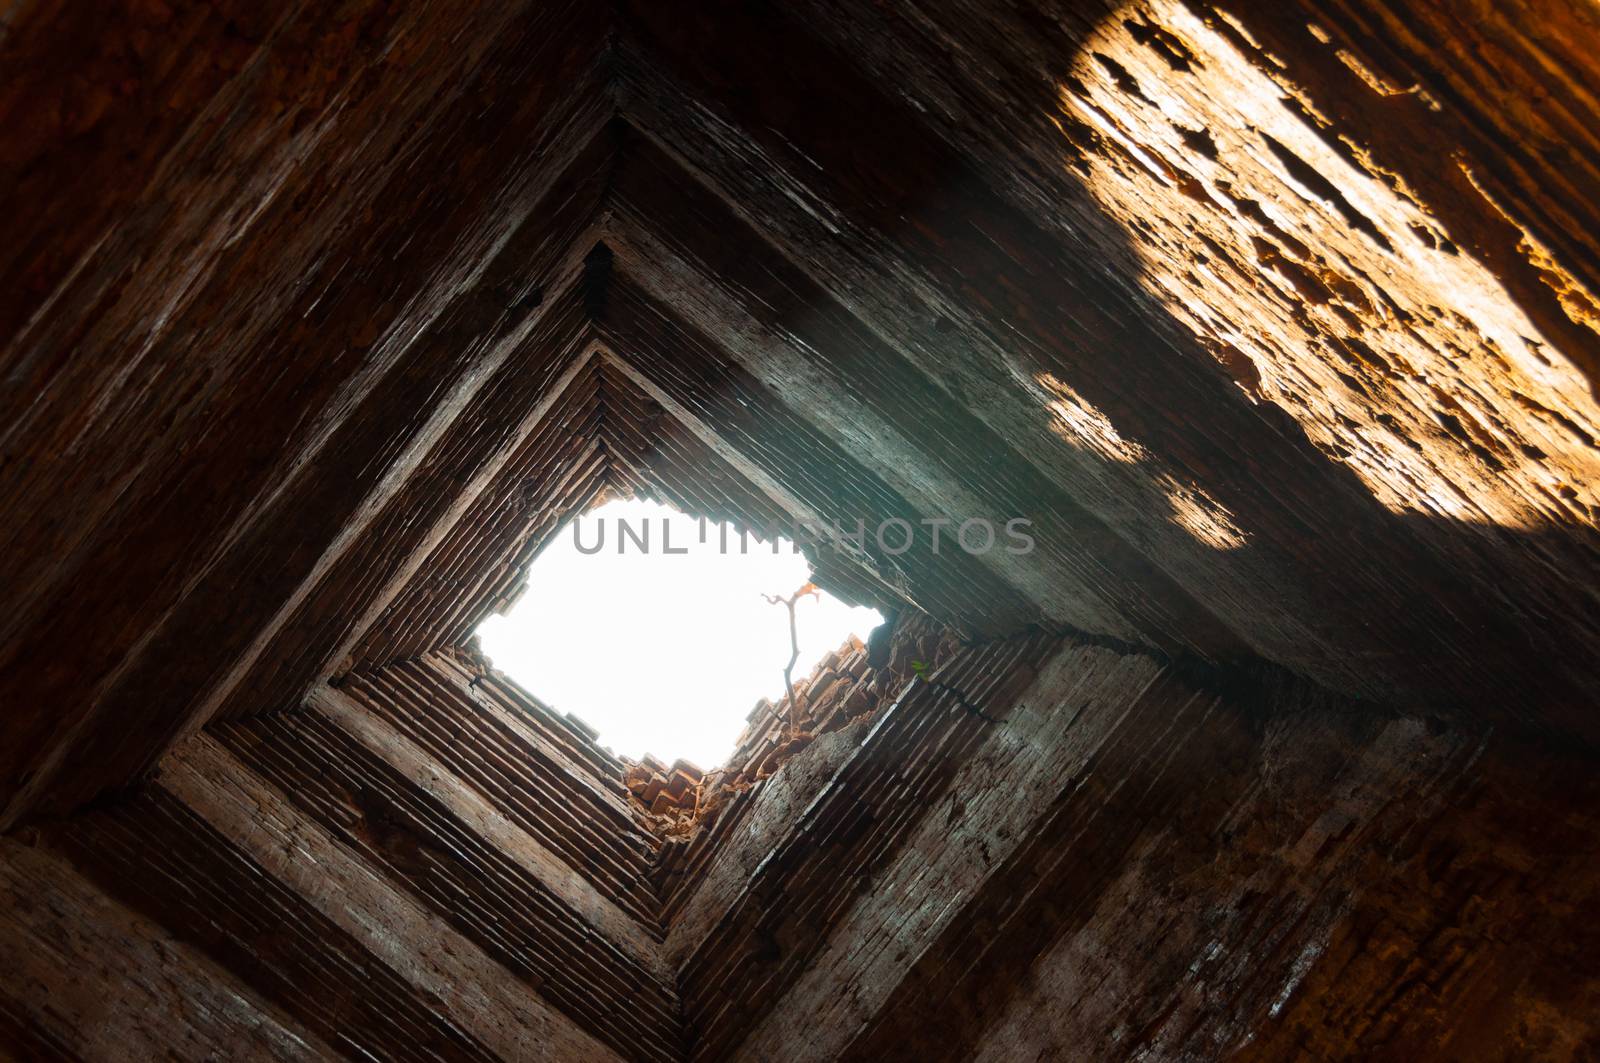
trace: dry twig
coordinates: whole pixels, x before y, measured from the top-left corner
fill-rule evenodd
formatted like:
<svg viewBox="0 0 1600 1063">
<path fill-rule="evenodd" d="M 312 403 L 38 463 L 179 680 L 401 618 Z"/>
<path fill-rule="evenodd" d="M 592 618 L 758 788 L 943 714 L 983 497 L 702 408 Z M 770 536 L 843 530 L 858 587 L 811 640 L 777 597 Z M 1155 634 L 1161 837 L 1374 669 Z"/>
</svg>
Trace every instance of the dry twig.
<svg viewBox="0 0 1600 1063">
<path fill-rule="evenodd" d="M 784 677 L 789 703 L 787 728 L 791 737 L 798 732 L 799 705 L 792 681 L 792 671 L 798 659 L 800 652 L 797 633 L 796 604 L 801 597 L 808 595 L 819 597 L 819 591 L 815 584 L 808 581 L 795 592 L 786 598 L 781 596 L 763 594 L 762 598 L 773 604 L 783 604 L 788 608 L 792 652 L 788 663 L 784 670 Z"/>
</svg>

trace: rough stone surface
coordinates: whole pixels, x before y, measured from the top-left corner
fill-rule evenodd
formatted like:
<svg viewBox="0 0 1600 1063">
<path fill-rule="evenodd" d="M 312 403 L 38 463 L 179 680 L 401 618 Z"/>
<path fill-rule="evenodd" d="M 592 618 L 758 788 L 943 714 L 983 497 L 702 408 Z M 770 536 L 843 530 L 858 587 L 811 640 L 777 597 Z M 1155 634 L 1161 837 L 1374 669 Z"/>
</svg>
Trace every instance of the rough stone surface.
<svg viewBox="0 0 1600 1063">
<path fill-rule="evenodd" d="M 0 2 L 0 705 L 0 1054 L 23 1058 L 812 1059 L 1585 1059 L 1600 1055 L 1600 791 L 1600 495 L 1600 18 L 1585 0 L 1501 4 L 1439 0 L 1064 0 L 744 3 L 213 2 Z M 787 703 L 758 705 L 736 753 L 713 770 L 613 757 L 586 727 L 496 674 L 470 642 L 476 624 L 520 595 L 524 565 L 572 513 L 632 495 L 751 528 L 810 522 L 817 583 L 894 618 L 869 646 L 841 646 Z M 1032 552 L 850 538 L 854 523 L 1028 519 Z"/>
</svg>

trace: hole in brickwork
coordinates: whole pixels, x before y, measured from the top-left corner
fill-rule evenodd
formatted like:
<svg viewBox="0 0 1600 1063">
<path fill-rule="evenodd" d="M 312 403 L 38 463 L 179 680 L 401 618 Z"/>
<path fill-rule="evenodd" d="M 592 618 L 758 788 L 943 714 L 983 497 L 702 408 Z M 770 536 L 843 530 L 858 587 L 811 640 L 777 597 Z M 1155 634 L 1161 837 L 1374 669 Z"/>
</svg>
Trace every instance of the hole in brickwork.
<svg viewBox="0 0 1600 1063">
<path fill-rule="evenodd" d="M 762 595 L 790 596 L 810 579 L 810 565 L 787 539 L 761 541 L 730 526 L 697 519 L 651 501 L 611 501 L 568 523 L 528 567 L 526 591 L 504 615 L 490 615 L 478 629 L 482 649 L 496 667 L 548 705 L 578 717 L 599 732 L 598 742 L 636 761 L 648 753 L 668 763 L 681 758 L 707 769 L 717 766 L 732 752 L 751 710 L 763 697 L 776 702 L 785 690 L 783 673 L 791 654 L 788 610 Z M 821 591 L 796 601 L 800 656 L 791 673 L 797 682 L 851 635 L 863 639 L 882 619 L 874 609 L 848 606 Z"/>
</svg>

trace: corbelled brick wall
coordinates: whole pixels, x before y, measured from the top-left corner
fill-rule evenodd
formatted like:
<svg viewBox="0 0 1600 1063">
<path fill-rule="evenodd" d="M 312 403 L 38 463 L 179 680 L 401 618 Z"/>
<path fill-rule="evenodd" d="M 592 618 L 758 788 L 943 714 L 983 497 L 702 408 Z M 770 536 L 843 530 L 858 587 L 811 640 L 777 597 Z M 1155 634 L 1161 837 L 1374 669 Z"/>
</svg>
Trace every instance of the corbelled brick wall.
<svg viewBox="0 0 1600 1063">
<path fill-rule="evenodd" d="M 4 845 L 13 896 L 0 944 L 18 962 L 4 1000 L 18 1032 L 100 1059 L 110 1030 L 202 1048 L 234 1036 L 285 1059 L 347 1045 L 392 1058 L 506 1058 L 537 1043 L 544 1058 L 723 1059 L 1174 1057 L 1573 1058 L 1593 1049 L 1600 977 L 1588 914 L 1600 900 L 1593 778 L 1584 759 L 1415 716 L 1383 716 L 1277 672 L 1228 689 L 1146 654 L 1039 635 L 952 649 L 928 679 L 910 677 L 870 712 L 814 732 L 771 773 L 758 770 L 695 825 L 648 813 L 629 789 L 630 767 L 595 746 L 590 734 L 463 655 L 444 654 L 349 677 L 292 713 L 220 725 L 179 747 L 152 787 Z M 139 1009 L 214 985 L 238 985 L 224 1010 L 175 1018 Z M 109 954 L 108 965 L 61 965 L 91 947 Z M 49 884 L 50 902 L 28 893 L 27 881 Z"/>
<path fill-rule="evenodd" d="M 1600 249 L 1600 20 L 1579 0 L 1490 5 L 1428 0 L 1092 0 L 733 3 L 241 3 L 20 1 L 0 14 L 0 615 L 0 1046 L 20 1058 L 769 1059 L 1578 1059 L 1597 1056 L 1597 751 L 1600 747 Z M 820 585 L 898 617 L 886 647 L 843 646 L 789 705 L 758 705 L 738 751 L 714 770 L 625 761 L 483 665 L 467 639 L 565 517 L 630 494 L 744 525 L 1029 518 L 1037 549 L 1019 554 L 827 541 L 811 552 Z"/>
</svg>

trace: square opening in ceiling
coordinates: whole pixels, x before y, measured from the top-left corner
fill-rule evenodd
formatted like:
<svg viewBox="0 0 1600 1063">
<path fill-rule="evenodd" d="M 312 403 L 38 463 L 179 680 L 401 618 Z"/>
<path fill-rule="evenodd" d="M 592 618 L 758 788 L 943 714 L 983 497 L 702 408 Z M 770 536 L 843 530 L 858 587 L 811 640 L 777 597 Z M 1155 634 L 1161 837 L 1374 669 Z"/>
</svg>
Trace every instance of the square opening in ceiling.
<svg viewBox="0 0 1600 1063">
<path fill-rule="evenodd" d="M 680 758 L 709 770 L 730 755 L 753 707 L 763 698 L 776 702 L 785 692 L 784 672 L 792 653 L 789 609 L 769 596 L 787 598 L 812 578 L 809 564 L 787 539 L 760 541 L 731 526 L 694 518 L 655 502 L 634 499 L 609 502 L 573 520 L 548 542 L 528 568 L 525 592 L 505 614 L 492 614 L 477 628 L 481 646 L 496 668 L 547 704 L 581 718 L 599 732 L 599 742 L 636 761 L 650 755 L 669 763 Z M 794 605 L 799 656 L 791 672 L 797 682 L 852 635 L 863 640 L 883 618 L 875 609 L 849 606 L 821 591 L 799 597 Z"/>
</svg>

